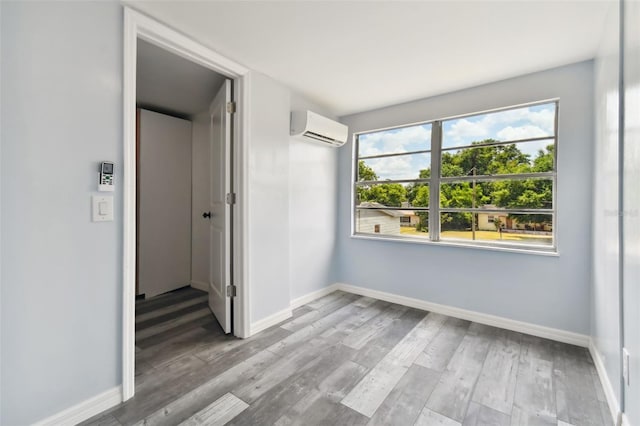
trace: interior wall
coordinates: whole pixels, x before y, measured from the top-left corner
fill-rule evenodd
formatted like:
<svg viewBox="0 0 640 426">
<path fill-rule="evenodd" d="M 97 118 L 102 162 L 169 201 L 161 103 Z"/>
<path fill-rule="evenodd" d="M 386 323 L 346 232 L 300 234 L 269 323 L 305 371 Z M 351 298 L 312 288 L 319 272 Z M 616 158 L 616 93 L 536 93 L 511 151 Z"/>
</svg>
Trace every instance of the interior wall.
<svg viewBox="0 0 640 426">
<path fill-rule="evenodd" d="M 592 167 L 594 172 L 593 189 L 594 194 L 592 211 L 593 219 L 592 309 L 591 334 L 595 347 L 603 362 L 617 400 L 620 398 L 619 378 L 621 374 L 620 367 L 620 350 L 619 265 L 619 219 L 618 214 L 619 163 L 618 159 L 619 103 L 619 2 L 613 2 L 607 17 L 606 25 L 599 51 L 594 64 L 595 83 L 595 153 Z"/>
<path fill-rule="evenodd" d="M 338 171 L 337 163 L 339 148 L 335 148 L 322 143 L 315 143 L 309 140 L 293 137 L 289 139 L 290 159 L 289 210 L 290 223 L 289 246 L 290 268 L 289 272 L 291 299 L 295 299 L 325 288 L 336 281 L 335 270 L 337 215 L 337 193 Z M 320 106 L 311 102 L 296 94 L 291 94 L 291 110 L 310 110 L 330 118 L 335 119 L 331 112 Z"/>
<path fill-rule="evenodd" d="M 572 65 L 510 79 L 448 94 L 345 117 L 344 122 L 355 132 L 422 121 L 558 97 L 560 101 L 559 112 L 557 228 L 559 255 L 555 257 L 472 248 L 361 239 L 351 237 L 352 140 L 339 152 L 339 202 L 338 233 L 339 279 L 345 283 L 526 322 L 584 334 L 589 334 L 590 292 L 592 178 L 593 146 L 593 63 L 588 61 Z"/>
<path fill-rule="evenodd" d="M 290 93 L 285 87 L 268 77 L 256 72 L 251 72 L 250 144 L 248 148 L 248 199 L 249 222 L 247 231 L 249 236 L 248 249 L 248 280 L 251 289 L 250 302 L 251 309 L 250 322 L 252 323 L 288 308 L 290 299 L 289 274 L 289 192 L 289 117 Z"/>
<path fill-rule="evenodd" d="M 310 108 L 332 117 L 330 112 L 300 96 L 275 80 L 256 72 L 252 72 L 251 141 L 249 160 L 249 280 L 251 287 L 251 323 L 289 309 L 291 300 L 328 286 L 335 281 L 335 262 L 337 150 L 290 138 L 290 110 Z"/>
<path fill-rule="evenodd" d="M 31 424 L 121 384 L 122 318 L 122 7 L 117 3 L 37 2 L 2 2 L 1 30 L 1 123 L 2 155 L 0 167 L 1 197 L 1 352 L 0 356 L 2 412 L 1 425 Z M 106 160 L 115 162 L 114 222 L 91 223 L 91 196 L 97 193 L 99 163 Z"/>
<path fill-rule="evenodd" d="M 191 282 L 194 287 L 205 291 L 209 290 L 209 219 L 203 218 L 202 214 L 210 210 L 209 199 L 210 167 L 210 116 L 208 111 L 204 111 L 192 118 L 192 214 L 191 269 Z"/>
<path fill-rule="evenodd" d="M 640 3 L 626 0 L 624 4 L 625 33 L 624 48 L 624 117 L 624 159 L 623 168 L 624 190 L 623 194 L 624 230 L 623 236 L 624 254 L 623 260 L 624 304 L 624 344 L 630 355 L 629 370 L 630 377 L 625 390 L 625 410 L 629 425 L 640 425 L 640 348 L 640 193 L 637 186 L 640 181 L 640 26 Z"/>
</svg>

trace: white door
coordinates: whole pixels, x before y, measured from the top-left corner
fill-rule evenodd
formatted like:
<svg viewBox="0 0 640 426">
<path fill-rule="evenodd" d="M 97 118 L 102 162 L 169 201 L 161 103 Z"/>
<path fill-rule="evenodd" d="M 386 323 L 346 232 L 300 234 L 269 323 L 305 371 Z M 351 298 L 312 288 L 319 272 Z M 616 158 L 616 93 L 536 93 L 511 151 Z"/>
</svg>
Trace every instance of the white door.
<svg viewBox="0 0 640 426">
<path fill-rule="evenodd" d="M 231 191 L 230 173 L 231 157 L 231 118 L 226 106 L 231 100 L 231 81 L 226 80 L 210 106 L 211 127 L 210 154 L 211 177 L 210 192 L 210 224 L 209 228 L 210 248 L 209 306 L 225 333 L 231 333 L 230 301 L 226 290 L 231 278 L 231 207 L 226 198 Z"/>
</svg>

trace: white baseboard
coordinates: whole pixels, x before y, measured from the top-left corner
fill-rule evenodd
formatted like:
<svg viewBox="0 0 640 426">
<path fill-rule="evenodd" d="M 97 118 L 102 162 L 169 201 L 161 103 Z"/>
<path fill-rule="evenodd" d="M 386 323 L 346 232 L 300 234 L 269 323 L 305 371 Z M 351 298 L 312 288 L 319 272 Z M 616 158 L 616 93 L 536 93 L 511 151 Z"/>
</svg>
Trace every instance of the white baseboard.
<svg viewBox="0 0 640 426">
<path fill-rule="evenodd" d="M 73 426 L 119 404 L 123 401 L 122 394 L 122 387 L 118 386 L 86 400 L 76 405 L 66 409 L 54 415 L 35 423 L 34 426 Z"/>
<path fill-rule="evenodd" d="M 337 290 L 338 288 L 338 284 L 332 284 L 332 285 L 300 297 L 295 299 L 290 302 L 290 306 L 292 310 L 311 302 L 317 299 L 325 296 Z"/>
<path fill-rule="evenodd" d="M 621 413 L 621 426 L 631 426 L 631 424 L 628 418 L 625 413 Z"/>
<path fill-rule="evenodd" d="M 267 317 L 257 321 L 251 324 L 250 329 L 250 337 L 274 325 L 291 317 L 292 316 L 292 312 L 291 308 L 286 308 L 282 310 L 271 315 Z"/>
<path fill-rule="evenodd" d="M 430 302 L 419 299 L 396 295 L 394 294 L 351 285 L 343 283 L 338 283 L 334 286 L 339 290 L 356 294 L 428 311 L 492 326 L 536 336 L 583 347 L 589 347 L 590 337 L 586 335 L 538 325 L 514 320 L 502 317 Z"/>
<path fill-rule="evenodd" d="M 191 284 L 191 287 L 202 291 L 209 292 L 209 284 L 205 282 L 195 281 L 191 281 L 190 286 Z"/>
<path fill-rule="evenodd" d="M 338 288 L 338 284 L 332 284 L 332 285 L 297 298 L 290 302 L 290 307 L 282 310 L 251 324 L 250 331 L 250 336 L 251 336 L 291 317 L 293 310 L 312 301 L 336 291 Z"/>
<path fill-rule="evenodd" d="M 605 365 L 593 339 L 590 339 L 589 346 L 589 351 L 594 361 L 595 367 L 602 385 L 608 405 L 613 423 L 614 425 L 618 424 L 619 410 L 619 402 L 615 395 L 614 389 L 606 371 Z"/>
</svg>

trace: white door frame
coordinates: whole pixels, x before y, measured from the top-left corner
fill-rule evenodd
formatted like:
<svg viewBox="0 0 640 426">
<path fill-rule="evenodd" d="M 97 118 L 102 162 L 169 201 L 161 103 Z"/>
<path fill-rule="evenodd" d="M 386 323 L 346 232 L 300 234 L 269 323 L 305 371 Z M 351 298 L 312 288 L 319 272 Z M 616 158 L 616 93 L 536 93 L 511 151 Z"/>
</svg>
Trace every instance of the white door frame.
<svg viewBox="0 0 640 426">
<path fill-rule="evenodd" d="M 233 118 L 234 133 L 232 142 L 234 146 L 233 171 L 233 189 L 237 195 L 233 213 L 233 261 L 234 277 L 237 293 L 234 303 L 234 334 L 240 338 L 249 337 L 250 333 L 248 278 L 247 242 L 247 150 L 249 135 L 250 70 L 243 66 L 224 57 L 194 40 L 147 16 L 128 7 L 124 7 L 123 110 L 124 151 L 123 178 L 123 354 L 122 370 L 123 379 L 123 401 L 130 399 L 135 393 L 135 282 L 136 234 L 136 82 L 137 38 L 142 39 L 175 54 L 226 76 L 234 81 L 234 99 L 237 105 L 237 111 Z"/>
</svg>

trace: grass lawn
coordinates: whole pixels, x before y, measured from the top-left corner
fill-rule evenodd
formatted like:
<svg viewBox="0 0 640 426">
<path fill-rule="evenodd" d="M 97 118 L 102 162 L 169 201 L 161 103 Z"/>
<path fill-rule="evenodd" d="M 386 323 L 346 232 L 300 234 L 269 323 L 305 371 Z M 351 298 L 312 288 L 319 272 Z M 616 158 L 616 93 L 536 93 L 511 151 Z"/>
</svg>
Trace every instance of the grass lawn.
<svg viewBox="0 0 640 426">
<path fill-rule="evenodd" d="M 535 244 L 551 245 L 552 241 L 552 237 L 547 235 L 519 234 L 502 233 L 502 237 L 497 231 L 476 231 L 476 240 L 490 241 L 494 240 L 513 241 L 530 243 Z M 442 231 L 440 234 L 442 238 L 461 239 L 472 240 L 472 231 Z M 416 229 L 412 227 L 401 227 L 401 234 L 428 238 L 429 233 L 416 231 Z"/>
</svg>

